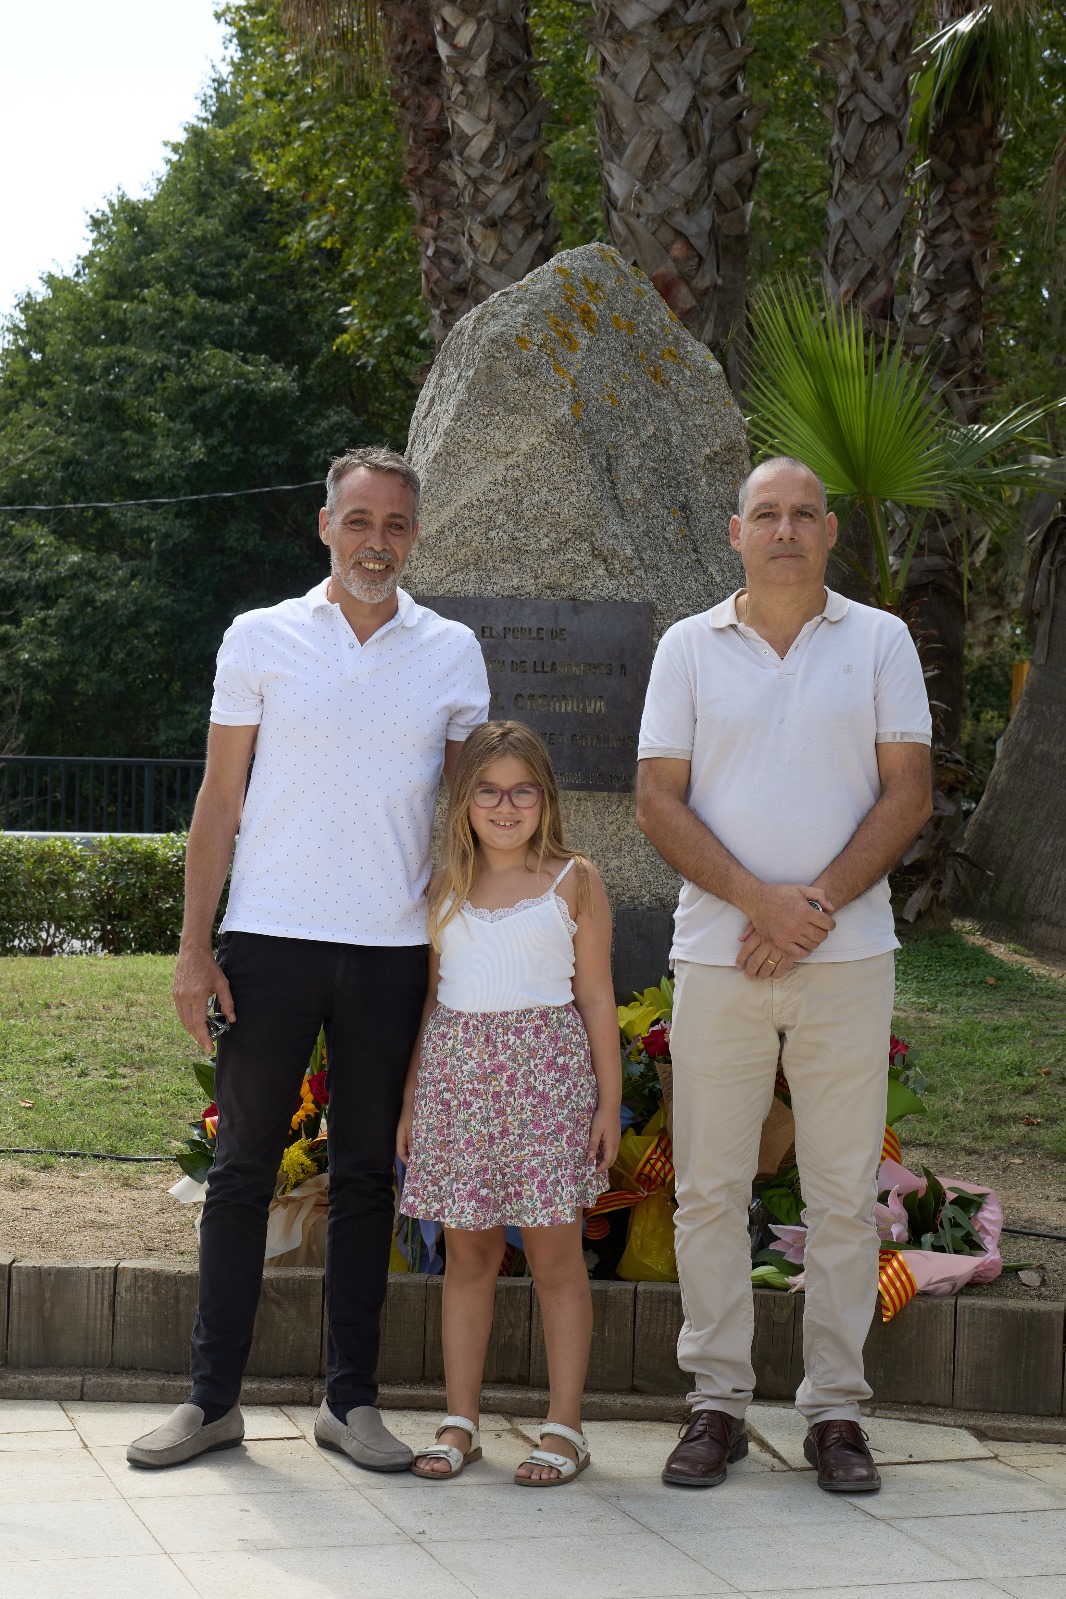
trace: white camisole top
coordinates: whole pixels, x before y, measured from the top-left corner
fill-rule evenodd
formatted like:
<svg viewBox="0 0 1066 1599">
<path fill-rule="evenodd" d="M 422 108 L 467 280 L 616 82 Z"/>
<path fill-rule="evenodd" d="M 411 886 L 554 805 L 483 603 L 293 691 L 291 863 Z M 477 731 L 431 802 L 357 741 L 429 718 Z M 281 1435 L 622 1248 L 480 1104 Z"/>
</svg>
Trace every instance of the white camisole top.
<svg viewBox="0 0 1066 1599">
<path fill-rule="evenodd" d="M 452 1010 L 468 1012 L 500 1012 L 531 1008 L 563 1006 L 573 1001 L 572 981 L 575 968 L 573 938 L 577 929 L 564 899 L 555 890 L 574 862 L 570 860 L 545 894 L 493 911 L 473 907 L 467 902 L 441 933 L 438 1003 Z"/>
</svg>

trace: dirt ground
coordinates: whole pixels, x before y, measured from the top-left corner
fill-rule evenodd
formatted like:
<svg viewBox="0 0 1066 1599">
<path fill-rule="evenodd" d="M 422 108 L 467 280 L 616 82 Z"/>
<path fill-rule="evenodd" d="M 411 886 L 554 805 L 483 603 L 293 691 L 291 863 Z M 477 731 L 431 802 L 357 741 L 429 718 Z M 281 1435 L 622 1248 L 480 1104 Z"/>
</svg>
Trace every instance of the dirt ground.
<svg viewBox="0 0 1066 1599">
<path fill-rule="evenodd" d="M 166 1192 L 180 1174 L 170 1164 L 139 1167 L 63 1162 L 45 1170 L 0 1160 L 0 1253 L 40 1259 L 196 1259 L 195 1206 L 180 1204 Z M 988 1156 L 972 1163 L 944 1158 L 933 1148 L 908 1143 L 904 1158 L 913 1170 L 924 1164 L 941 1176 L 986 1183 L 1001 1195 L 1007 1226 L 1066 1234 L 1066 1172 L 1060 1163 L 1028 1157 Z M 1044 1268 L 1047 1281 L 1039 1288 L 1027 1287 L 1009 1272 L 987 1287 L 966 1292 L 1046 1300 L 1066 1298 L 1066 1243 L 1005 1234 L 1001 1243 L 1004 1261 L 1028 1261 Z"/>
<path fill-rule="evenodd" d="M 0 1251 L 20 1257 L 95 1260 L 165 1258 L 177 1260 L 196 1259 L 195 1206 L 178 1203 L 166 1190 L 181 1176 L 175 1164 L 131 1166 L 100 1162 L 58 1162 L 48 1169 L 8 1160 L 0 1162 Z"/>
</svg>

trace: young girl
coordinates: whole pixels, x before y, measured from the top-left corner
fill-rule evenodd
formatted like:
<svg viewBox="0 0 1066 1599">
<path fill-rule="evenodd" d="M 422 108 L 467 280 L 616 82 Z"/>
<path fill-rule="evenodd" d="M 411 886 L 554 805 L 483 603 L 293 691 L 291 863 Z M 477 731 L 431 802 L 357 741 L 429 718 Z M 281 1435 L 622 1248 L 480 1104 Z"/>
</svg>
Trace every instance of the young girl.
<svg viewBox="0 0 1066 1599">
<path fill-rule="evenodd" d="M 417 1453 L 413 1469 L 419 1477 L 452 1478 L 482 1453 L 476 1421 L 506 1226 L 519 1226 L 540 1303 L 549 1372 L 549 1414 L 536 1449 L 515 1473 L 520 1486 L 551 1486 L 570 1480 L 589 1463 L 588 1446 L 580 1430 L 580 1407 L 591 1339 L 593 1305 L 583 1255 L 581 1214 L 605 1189 L 620 1140 L 620 1058 L 610 966 L 611 920 L 605 892 L 595 868 L 564 846 L 557 786 L 546 749 L 537 735 L 517 721 L 482 724 L 464 744 L 451 788 L 447 862 L 429 884 L 429 920 L 433 949 L 426 1006 L 406 1085 L 396 1148 L 407 1165 L 401 1212 L 443 1221 L 446 1241 L 443 1342 L 449 1412 L 431 1445 Z"/>
</svg>

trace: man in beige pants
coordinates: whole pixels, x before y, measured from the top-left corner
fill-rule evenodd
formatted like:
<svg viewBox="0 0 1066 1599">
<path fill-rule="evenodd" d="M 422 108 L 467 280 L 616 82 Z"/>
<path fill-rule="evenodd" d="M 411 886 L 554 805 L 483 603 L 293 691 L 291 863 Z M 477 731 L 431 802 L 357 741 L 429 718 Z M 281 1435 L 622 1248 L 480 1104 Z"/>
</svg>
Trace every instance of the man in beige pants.
<svg viewBox="0 0 1066 1599">
<path fill-rule="evenodd" d="M 824 1489 L 875 1491 L 880 1482 L 859 1423 L 859 1403 L 871 1395 L 863 1374 L 862 1349 L 876 1303 L 875 1177 L 883 1134 L 896 941 L 886 876 L 931 812 L 930 717 L 922 670 L 907 629 L 898 618 L 826 590 L 824 573 L 837 530 L 820 481 L 803 463 L 779 457 L 757 467 L 743 485 L 729 536 L 743 563 L 747 586 L 712 610 L 676 624 L 662 638 L 653 665 L 639 741 L 637 822 L 665 860 L 683 876 L 672 951 L 676 982 L 672 1044 L 677 1185 L 676 1245 L 684 1312 L 677 1359 L 694 1376 L 690 1419 L 662 1474 L 667 1483 L 712 1487 L 748 1449 L 742 1422 L 753 1391 L 753 1311 L 747 1219 L 761 1127 L 773 1095 L 779 1046 L 791 1090 L 806 1218 L 804 1377 L 796 1401 L 810 1428 L 804 1449 Z"/>
</svg>

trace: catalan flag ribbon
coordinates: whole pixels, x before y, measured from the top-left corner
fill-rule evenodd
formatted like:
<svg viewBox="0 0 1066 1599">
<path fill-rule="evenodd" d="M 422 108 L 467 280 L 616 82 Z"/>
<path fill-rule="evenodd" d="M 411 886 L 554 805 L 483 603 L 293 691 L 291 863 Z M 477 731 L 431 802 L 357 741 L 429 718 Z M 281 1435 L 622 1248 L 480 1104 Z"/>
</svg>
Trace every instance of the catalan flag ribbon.
<svg viewBox="0 0 1066 1599">
<path fill-rule="evenodd" d="M 637 1182 L 643 1185 L 645 1194 L 657 1188 L 666 1186 L 674 1177 L 675 1173 L 672 1161 L 672 1143 L 665 1130 L 660 1130 L 655 1142 L 642 1158 L 634 1172 Z"/>
<path fill-rule="evenodd" d="M 880 1249 L 879 1254 L 879 1270 L 878 1291 L 881 1301 L 883 1323 L 890 1320 L 917 1294 L 917 1284 L 914 1276 L 906 1262 L 906 1252 L 894 1249 Z"/>
<path fill-rule="evenodd" d="M 881 1162 L 888 1160 L 901 1164 L 901 1144 L 898 1136 L 893 1128 L 886 1124 L 881 1154 Z"/>
<path fill-rule="evenodd" d="M 594 1241 L 605 1236 L 609 1229 L 608 1217 L 612 1212 L 633 1207 L 654 1192 L 668 1186 L 674 1176 L 671 1141 L 665 1130 L 660 1130 L 634 1166 L 631 1174 L 625 1173 L 625 1180 L 633 1186 L 612 1190 L 600 1196 L 596 1203 L 585 1215 L 585 1237 Z"/>
<path fill-rule="evenodd" d="M 609 1223 L 607 1217 L 601 1213 L 594 1216 L 590 1213 L 586 1213 L 584 1230 L 585 1238 L 590 1241 L 595 1242 L 607 1236 L 609 1229 Z"/>
</svg>

